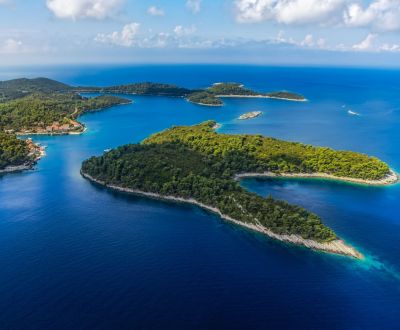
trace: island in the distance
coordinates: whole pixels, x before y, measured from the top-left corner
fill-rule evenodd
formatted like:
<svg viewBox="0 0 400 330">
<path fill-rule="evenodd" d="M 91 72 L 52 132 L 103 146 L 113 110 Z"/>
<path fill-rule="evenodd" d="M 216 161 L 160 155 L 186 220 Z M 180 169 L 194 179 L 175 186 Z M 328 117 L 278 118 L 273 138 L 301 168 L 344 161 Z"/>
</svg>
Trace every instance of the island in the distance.
<svg viewBox="0 0 400 330">
<path fill-rule="evenodd" d="M 247 88 L 242 84 L 232 82 L 224 83 L 216 83 L 206 89 L 202 91 L 191 93 L 187 98 L 188 101 L 202 105 L 215 106 L 222 106 L 223 102 L 220 98 L 268 98 L 285 100 L 290 101 L 306 101 L 306 98 L 302 95 L 295 93 L 285 91 L 271 92 L 267 93 L 257 92 Z"/>
<path fill-rule="evenodd" d="M 334 232 L 323 224 L 318 216 L 304 209 L 270 197 L 263 198 L 242 188 L 237 181 L 241 175 L 277 175 L 281 173 L 294 174 L 313 174 L 322 173 L 339 178 L 373 181 L 379 183 L 392 174 L 387 164 L 373 157 L 349 151 L 337 151 L 327 148 L 317 147 L 279 140 L 258 135 L 238 135 L 218 134 L 212 129 L 217 125 L 213 120 L 194 126 L 178 126 L 150 136 L 140 144 L 126 145 L 110 151 L 99 157 L 93 157 L 83 162 L 81 172 L 84 177 L 94 182 L 117 190 L 139 194 L 150 197 L 195 204 L 218 214 L 225 219 L 260 232 L 279 240 L 305 246 L 317 250 L 349 256 L 356 258 L 363 258 L 360 253 L 337 237 Z"/>
<path fill-rule="evenodd" d="M 239 116 L 238 119 L 241 120 L 245 120 L 255 118 L 261 115 L 262 113 L 262 111 L 253 111 L 246 113 Z"/>
<path fill-rule="evenodd" d="M 5 81 L 0 81 L 0 131 L 7 135 L 4 141 L 18 147 L 20 143 L 16 139 L 16 135 L 51 135 L 80 134 L 85 131 L 85 125 L 78 121 L 78 117 L 87 112 L 98 111 L 112 106 L 131 103 L 130 100 L 110 94 L 126 94 L 180 97 L 197 104 L 211 106 L 222 106 L 221 97 L 268 97 L 274 94 L 262 94 L 251 91 L 236 83 L 222 83 L 216 84 L 204 90 L 183 88 L 170 84 L 144 82 L 104 87 L 75 87 L 47 78 L 36 78 L 32 79 L 22 78 Z M 0 170 L 26 167 L 30 168 L 34 162 L 31 161 L 31 151 L 23 153 L 25 158 L 16 158 L 6 149 L 9 145 L 0 145 L 0 152 L 6 165 L 0 166 Z M 288 99 L 300 99 L 303 97 L 296 94 L 278 94 L 277 98 Z M 87 97 L 83 96 L 85 92 L 99 93 L 103 95 L 93 97 Z M 25 141 L 20 145 L 25 146 L 30 141 Z M 15 154 L 20 155 L 21 151 Z"/>
</svg>

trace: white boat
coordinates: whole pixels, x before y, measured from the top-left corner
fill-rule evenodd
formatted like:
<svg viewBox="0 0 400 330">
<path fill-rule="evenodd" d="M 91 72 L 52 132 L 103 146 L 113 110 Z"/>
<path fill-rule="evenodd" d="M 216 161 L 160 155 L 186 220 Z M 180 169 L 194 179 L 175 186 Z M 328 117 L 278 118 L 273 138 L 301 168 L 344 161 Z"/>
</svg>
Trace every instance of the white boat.
<svg viewBox="0 0 400 330">
<path fill-rule="evenodd" d="M 346 111 L 348 112 L 348 114 L 356 116 L 360 116 L 360 114 L 351 110 Z"/>
</svg>

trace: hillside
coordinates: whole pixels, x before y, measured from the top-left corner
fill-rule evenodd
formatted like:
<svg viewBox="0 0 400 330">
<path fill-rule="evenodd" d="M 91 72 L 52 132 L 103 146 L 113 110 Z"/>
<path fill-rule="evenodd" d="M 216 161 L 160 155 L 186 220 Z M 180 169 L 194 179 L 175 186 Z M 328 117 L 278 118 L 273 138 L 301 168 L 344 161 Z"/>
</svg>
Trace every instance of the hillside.
<svg viewBox="0 0 400 330">
<path fill-rule="evenodd" d="M 66 92 L 71 91 L 72 87 L 63 83 L 53 80 L 46 78 L 35 78 L 33 79 L 22 78 L 5 81 L 0 81 L 0 102 L 7 101 L 23 97 L 29 95 L 33 93 L 55 93 Z"/>
<path fill-rule="evenodd" d="M 340 177 L 346 177 L 370 180 L 380 180 L 390 172 L 388 165 L 376 158 L 350 151 L 337 151 L 329 148 L 312 146 L 294 142 L 288 142 L 258 135 L 240 135 L 218 134 L 212 129 L 216 122 L 210 121 L 194 126 L 179 126 L 163 132 L 155 134 L 144 141 L 145 144 L 178 142 L 207 156 L 214 156 L 223 157 L 230 162 L 230 171 L 235 172 L 264 172 L 269 171 L 277 173 L 325 173 Z"/>
<path fill-rule="evenodd" d="M 60 93 L 58 94 L 52 93 L 50 94 L 32 94 L 28 96 L 3 103 L 0 103 L 0 129 L 8 131 L 23 133 L 53 133 L 56 131 L 64 132 L 69 131 L 82 131 L 82 125 L 74 120 L 79 116 L 86 112 L 93 111 L 115 105 L 129 102 L 129 100 L 109 95 L 92 98 L 86 98 L 74 93 Z M 48 127 L 53 125 L 53 128 Z"/>
</svg>

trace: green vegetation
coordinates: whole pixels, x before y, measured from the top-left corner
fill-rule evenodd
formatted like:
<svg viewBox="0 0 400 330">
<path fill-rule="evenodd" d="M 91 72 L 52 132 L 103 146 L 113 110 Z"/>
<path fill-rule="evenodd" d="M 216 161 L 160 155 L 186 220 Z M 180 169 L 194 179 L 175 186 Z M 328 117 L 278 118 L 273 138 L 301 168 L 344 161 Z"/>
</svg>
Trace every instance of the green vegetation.
<svg viewBox="0 0 400 330">
<path fill-rule="evenodd" d="M 296 234 L 304 238 L 324 242 L 334 240 L 336 236 L 333 231 L 323 225 L 318 217 L 300 207 L 291 205 L 283 201 L 278 201 L 269 197 L 265 199 L 242 188 L 234 178 L 236 173 L 272 171 L 276 172 L 307 173 L 320 172 L 355 178 L 372 179 L 382 178 L 389 170 L 387 165 L 377 159 L 353 152 L 341 151 L 282 141 L 257 135 L 238 135 L 218 134 L 211 129 L 216 123 L 209 121 L 198 125 L 176 127 L 151 136 L 139 144 L 126 145 L 106 153 L 100 157 L 93 157 L 82 163 L 82 172 L 99 181 L 125 188 L 164 195 L 185 198 L 192 198 L 204 204 L 218 209 L 225 215 L 248 224 L 261 225 L 277 234 Z"/>
<path fill-rule="evenodd" d="M 175 85 L 146 82 L 141 83 L 137 83 L 131 84 L 106 87 L 101 90 L 105 92 L 118 93 L 123 93 L 145 95 L 153 95 L 166 96 L 181 97 L 186 96 L 191 93 L 191 90 L 184 88 L 179 87 Z"/>
<path fill-rule="evenodd" d="M 128 100 L 112 96 L 101 96 L 93 98 L 86 98 L 74 93 L 53 93 L 49 94 L 34 94 L 21 98 L 3 103 L 0 103 L 0 130 L 12 130 L 18 132 L 29 130 L 44 129 L 46 126 L 51 125 L 55 122 L 64 123 L 69 123 L 71 119 L 76 118 L 83 113 L 100 109 L 114 105 L 128 102 Z"/>
<path fill-rule="evenodd" d="M 74 93 L 71 86 L 46 78 L 27 79 L 23 78 L 0 82 L 0 170 L 8 166 L 17 166 L 32 163 L 35 157 L 32 153 L 26 141 L 17 139 L 14 133 L 20 133 L 63 134 L 69 132 L 79 132 L 83 130 L 83 125 L 75 121 L 78 116 L 86 112 L 94 111 L 118 104 L 130 102 L 128 100 L 113 96 L 101 96 L 93 98 L 86 98 Z"/>
<path fill-rule="evenodd" d="M 229 96 L 244 97 L 268 97 L 280 99 L 285 99 L 292 100 L 301 101 L 305 100 L 304 96 L 290 92 L 282 91 L 267 93 L 256 92 L 245 87 L 241 84 L 237 83 L 216 83 L 210 87 L 205 90 L 196 91 L 190 94 L 187 98 L 188 101 L 204 105 L 212 105 L 217 106 L 223 105 L 221 98 Z"/>
<path fill-rule="evenodd" d="M 323 225 L 317 216 L 297 206 L 290 205 L 286 202 L 274 200 L 270 197 L 265 199 L 245 190 L 230 176 L 231 171 L 229 159 L 211 156 L 208 157 L 179 143 L 163 143 L 157 144 L 127 145 L 106 153 L 100 157 L 93 157 L 83 163 L 82 171 L 98 180 L 122 187 L 171 196 L 186 198 L 192 198 L 207 205 L 218 208 L 222 213 L 245 223 L 263 226 L 278 234 L 297 234 L 303 237 L 323 242 L 332 240 L 336 238 L 335 234 L 328 228 Z"/>
<path fill-rule="evenodd" d="M 154 95 L 176 97 L 186 97 L 188 101 L 203 105 L 220 106 L 224 104 L 218 97 L 231 96 L 246 96 L 271 97 L 280 99 L 297 100 L 305 100 L 304 96 L 294 93 L 282 91 L 268 93 L 256 92 L 250 89 L 246 88 L 241 84 L 232 82 L 224 83 L 217 83 L 203 90 L 192 90 L 176 86 L 176 85 L 146 82 L 145 82 L 143 83 L 138 83 L 106 87 L 102 88 L 98 87 L 79 87 L 75 88 L 76 91 L 97 92 L 125 94 Z"/>
<path fill-rule="evenodd" d="M 376 158 L 350 151 L 336 151 L 329 148 L 312 146 L 294 142 L 288 142 L 259 135 L 238 135 L 218 134 L 211 129 L 216 124 L 213 120 L 194 126 L 180 126 L 154 135 L 145 140 L 144 143 L 163 143 L 178 142 L 207 156 L 217 156 L 229 160 L 231 173 L 248 172 L 262 172 L 269 171 L 277 173 L 324 173 L 336 176 L 372 180 L 382 179 L 389 171 L 388 165 Z"/>
<path fill-rule="evenodd" d="M 17 79 L 5 81 L 0 81 L 0 102 L 3 102 L 19 98 L 24 97 L 33 93 L 58 93 L 71 91 L 71 87 L 67 85 L 60 82 L 45 78 L 37 78 L 33 79 L 21 78 L 22 79 Z"/>
<path fill-rule="evenodd" d="M 224 104 L 221 100 L 211 93 L 203 91 L 199 92 L 195 92 L 189 95 L 187 98 L 188 101 L 194 103 L 203 105 L 216 106 L 221 106 Z"/>
<path fill-rule="evenodd" d="M 257 93 L 249 89 L 245 88 L 242 84 L 236 83 L 217 83 L 206 89 L 208 90 L 207 91 L 215 95 L 221 96 L 230 95 L 252 96 L 256 95 L 260 95 L 262 93 Z"/>
<path fill-rule="evenodd" d="M 265 95 L 272 98 L 283 99 L 288 99 L 293 100 L 304 101 L 305 99 L 306 98 L 302 95 L 290 92 L 284 91 L 276 91 L 278 92 L 274 92 L 266 93 Z"/>
<path fill-rule="evenodd" d="M 26 142 L 22 140 L 17 139 L 14 135 L 5 133 L 0 131 L 0 170 L 2 170 L 8 166 L 15 166 L 22 165 L 32 160 L 29 154 L 29 149 Z"/>
</svg>

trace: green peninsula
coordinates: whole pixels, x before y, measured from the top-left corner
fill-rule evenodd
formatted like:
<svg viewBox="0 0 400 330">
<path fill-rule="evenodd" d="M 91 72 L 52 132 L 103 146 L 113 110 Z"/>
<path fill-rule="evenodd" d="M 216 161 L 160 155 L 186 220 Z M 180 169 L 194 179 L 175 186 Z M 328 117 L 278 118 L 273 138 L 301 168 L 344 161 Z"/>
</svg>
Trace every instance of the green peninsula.
<svg viewBox="0 0 400 330">
<path fill-rule="evenodd" d="M 0 104 L 0 130 L 21 134 L 57 134 L 78 133 L 83 131 L 83 125 L 76 121 L 77 117 L 87 112 L 94 111 L 119 104 L 129 103 L 129 100 L 109 95 L 92 98 L 86 98 L 74 93 L 54 93 L 40 94 L 36 93 Z"/>
<path fill-rule="evenodd" d="M 106 153 L 102 156 L 89 158 L 82 165 L 81 173 L 88 179 L 115 189 L 165 199 L 193 203 L 219 214 L 225 219 L 246 227 L 262 232 L 276 239 L 306 246 L 315 249 L 360 258 L 359 253 L 339 239 L 334 232 L 323 224 L 318 216 L 304 209 L 270 197 L 263 198 L 242 188 L 237 181 L 237 174 L 249 173 L 281 173 L 315 173 L 320 172 L 340 176 L 344 175 L 354 178 L 363 178 L 377 180 L 384 178 L 390 171 L 386 164 L 375 158 L 356 153 L 309 146 L 298 143 L 287 142 L 258 135 L 239 135 L 217 134 L 212 128 L 216 123 L 212 121 L 193 126 L 180 126 L 152 135 L 140 144 L 126 145 Z"/>
<path fill-rule="evenodd" d="M 129 103 L 129 100 L 109 95 L 105 95 L 92 98 L 87 98 L 82 96 L 75 92 L 73 87 L 54 80 L 43 78 L 39 78 L 31 79 L 24 78 L 5 81 L 0 81 L 0 130 L 10 133 L 25 134 L 59 134 L 78 133 L 84 131 L 84 126 L 75 120 L 84 113 L 97 110 L 119 104 Z"/>
</svg>

